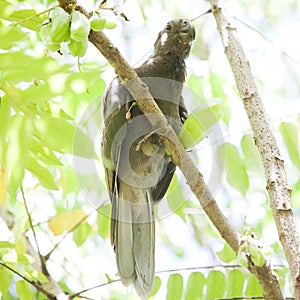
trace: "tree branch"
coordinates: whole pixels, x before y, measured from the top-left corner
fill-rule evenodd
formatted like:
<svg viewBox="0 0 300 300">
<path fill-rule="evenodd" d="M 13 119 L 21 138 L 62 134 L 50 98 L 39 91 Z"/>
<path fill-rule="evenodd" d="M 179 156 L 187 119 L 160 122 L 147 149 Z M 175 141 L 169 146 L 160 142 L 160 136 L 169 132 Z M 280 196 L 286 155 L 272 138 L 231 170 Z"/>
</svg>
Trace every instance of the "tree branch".
<svg viewBox="0 0 300 300">
<path fill-rule="evenodd" d="M 152 97 L 146 85 L 141 80 L 133 69 L 122 56 L 119 51 L 106 36 L 102 31 L 95 32 L 91 31 L 89 36 L 89 40 L 96 47 L 112 66 L 117 74 L 122 80 L 124 84 L 135 99 L 140 109 L 155 128 L 159 128 L 158 134 L 168 149 L 174 163 L 180 168 L 186 179 L 187 183 L 199 201 L 203 209 L 223 238 L 231 247 L 238 254 L 240 242 L 239 234 L 234 230 L 221 210 L 205 183 L 202 175 L 197 168 L 178 139 L 175 133 L 160 110 L 158 106 Z M 249 259 L 249 270 L 256 275 L 262 286 L 266 299 L 283 299 L 278 280 L 267 261 L 262 267 L 257 267 Z M 90 14 L 80 7 L 75 0 L 59 0 L 59 5 L 68 12 L 70 7 L 74 7 L 89 18 Z"/>
<path fill-rule="evenodd" d="M 22 184 L 20 188 L 24 204 L 30 227 L 33 234 L 35 245 L 37 249 L 37 253 L 39 258 L 39 266 L 40 264 L 42 271 L 43 269 L 43 274 L 48 274 L 43 257 L 41 254 L 39 246 L 37 239 L 36 233 L 33 225 L 31 215 L 30 215 L 26 200 L 25 195 Z"/>
<path fill-rule="evenodd" d="M 271 130 L 268 117 L 266 113 L 248 62 L 237 36 L 237 30 L 234 24 L 233 17 L 231 17 L 225 7 L 221 7 L 218 0 L 211 0 L 212 9 L 216 20 L 218 30 L 221 36 L 225 50 L 226 55 L 232 69 L 238 89 L 250 122 L 252 129 L 255 143 L 259 149 L 264 167 L 267 184 L 267 189 L 270 199 L 270 204 L 278 231 L 279 237 L 285 253 L 291 272 L 292 278 L 294 283 L 296 299 L 300 299 L 300 239 L 292 207 L 291 198 L 291 191 L 288 185 L 284 166 L 284 162 L 281 157 L 275 138 Z"/>
</svg>

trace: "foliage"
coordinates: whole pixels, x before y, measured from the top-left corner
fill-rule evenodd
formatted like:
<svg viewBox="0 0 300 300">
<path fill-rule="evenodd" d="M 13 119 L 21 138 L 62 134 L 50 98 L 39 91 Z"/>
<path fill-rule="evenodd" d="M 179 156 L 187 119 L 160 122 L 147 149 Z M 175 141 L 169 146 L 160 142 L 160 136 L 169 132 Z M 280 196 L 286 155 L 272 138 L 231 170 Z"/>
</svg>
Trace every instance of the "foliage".
<svg viewBox="0 0 300 300">
<path fill-rule="evenodd" d="M 0 294 L 3 299 L 45 299 L 34 287 L 34 283 L 48 283 L 49 279 L 39 267 L 38 250 L 44 257 L 50 274 L 62 289 L 71 294 L 102 283 L 108 284 L 84 294 L 93 297 L 132 299 L 133 293 L 121 288 L 116 281 L 113 254 L 109 244 L 109 221 L 110 209 L 102 182 L 103 173 L 89 172 L 88 165 L 98 163 L 99 142 L 92 125 L 100 125 L 99 100 L 108 81 L 104 62 L 99 62 L 99 54 L 94 55 L 87 41 L 90 26 L 93 30 L 115 29 L 107 34 L 118 34 L 119 41 L 128 35 L 120 18 L 98 11 L 89 21 L 78 12 L 69 15 L 54 5 L 55 1 L 0 1 L 0 216 L 6 223 L 0 225 L 0 272 Z M 187 103 L 193 112 L 186 123 L 180 137 L 208 181 L 224 176 L 223 181 L 212 184 L 213 191 L 232 222 L 242 233 L 246 223 L 273 251 L 270 262 L 276 265 L 282 289 L 290 294 L 289 271 L 281 266 L 285 261 L 274 230 L 273 220 L 269 211 L 262 165 L 232 80 L 220 66 L 224 56 L 213 51 L 216 38 L 212 33 L 211 24 L 202 20 L 198 24 L 198 36 L 193 49 L 192 62 L 188 86 L 195 93 Z M 198 204 L 177 173 L 167 194 L 167 201 L 157 207 L 157 217 L 166 205 L 174 216 L 158 222 L 158 255 L 167 253 L 168 265 L 161 264 L 158 268 L 170 269 L 170 264 L 186 262 L 180 270 L 157 274 L 151 299 L 207 299 L 262 296 L 262 292 L 256 278 L 239 265 L 234 252 L 223 242 L 199 209 Z M 296 213 L 299 213 L 300 178 L 299 131 L 299 110 L 281 119 L 274 119 L 273 126 L 281 145 L 293 193 Z M 274 102 L 265 104 L 270 111 L 275 102 L 283 106 L 293 105 L 288 96 L 298 98 L 299 86 L 293 62 L 281 59 L 282 70 L 288 65 L 289 91 L 281 80 L 274 93 L 266 81 L 265 71 L 258 69 L 257 74 L 263 93 Z M 146 24 L 145 29 L 128 41 L 128 51 L 136 52 L 138 47 L 131 41 L 148 35 L 147 28 L 152 28 L 155 14 L 166 11 L 166 1 L 156 3 L 139 0 L 135 18 L 139 29 Z M 264 31 L 265 22 L 270 26 L 282 22 L 278 4 L 265 4 L 267 19 L 252 13 L 261 5 L 243 1 L 237 5 L 241 13 L 255 16 L 253 21 Z M 271 257 L 246 235 L 247 244 L 242 253 L 254 252 L 258 266 Z M 190 13 L 190 7 L 203 8 L 191 0 L 191 5 L 177 4 L 170 8 L 168 18 Z M 84 196 L 94 194 L 101 204 L 98 213 L 92 210 Z M 294 17 L 293 10 L 299 9 L 297 3 L 293 1 L 293 8 L 284 7 L 283 13 Z M 200 256 L 208 258 L 208 253 L 216 253 L 209 263 Z M 77 158 L 82 169 L 73 168 Z M 221 139 L 213 134 L 216 130 L 221 133 Z M 86 110 L 92 107 L 92 111 L 86 117 Z M 206 62 L 200 61 L 198 57 L 206 57 Z M 191 271 L 187 266 L 190 262 L 193 267 Z M 253 49 L 251 55 L 259 55 Z M 216 160 L 217 168 L 211 167 Z M 127 11 L 133 16 L 136 11 Z"/>
</svg>

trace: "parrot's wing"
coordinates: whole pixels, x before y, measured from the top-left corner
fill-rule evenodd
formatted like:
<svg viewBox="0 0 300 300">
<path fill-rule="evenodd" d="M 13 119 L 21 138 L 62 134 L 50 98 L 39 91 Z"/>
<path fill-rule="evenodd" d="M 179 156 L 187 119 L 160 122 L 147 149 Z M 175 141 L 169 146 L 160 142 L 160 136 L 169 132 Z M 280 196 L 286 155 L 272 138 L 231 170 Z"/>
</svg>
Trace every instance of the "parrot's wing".
<svg viewBox="0 0 300 300">
<path fill-rule="evenodd" d="M 121 83 L 119 79 L 115 78 L 111 83 L 106 92 L 103 98 L 103 110 L 104 124 L 102 130 L 101 152 L 105 175 L 106 182 L 112 204 L 111 236 L 112 245 L 115 245 L 115 229 L 114 227 L 117 216 L 117 212 L 119 193 L 118 173 L 118 169 L 122 144 L 127 134 L 126 117 L 126 108 L 132 100 L 129 93 Z"/>
<path fill-rule="evenodd" d="M 154 271 L 154 254 L 155 234 L 153 208 L 152 188 L 145 188 L 137 182 L 131 182 L 135 175 L 135 171 L 143 170 L 148 170 L 148 163 L 149 157 L 145 156 L 141 151 L 135 151 L 136 139 L 143 138 L 144 130 L 149 130 L 149 122 L 136 106 L 133 117 L 128 116 L 132 107 L 133 99 L 123 84 L 116 78 L 109 87 L 104 98 L 104 123 L 102 137 L 102 158 L 104 166 L 107 186 L 109 191 L 112 204 L 111 233 L 111 241 L 116 253 L 117 264 L 121 280 L 124 285 L 133 284 L 140 295 L 144 295 L 144 299 L 150 294 L 153 285 Z M 134 165 L 130 165 L 133 161 Z M 141 179 L 143 182 L 143 175 Z"/>
</svg>

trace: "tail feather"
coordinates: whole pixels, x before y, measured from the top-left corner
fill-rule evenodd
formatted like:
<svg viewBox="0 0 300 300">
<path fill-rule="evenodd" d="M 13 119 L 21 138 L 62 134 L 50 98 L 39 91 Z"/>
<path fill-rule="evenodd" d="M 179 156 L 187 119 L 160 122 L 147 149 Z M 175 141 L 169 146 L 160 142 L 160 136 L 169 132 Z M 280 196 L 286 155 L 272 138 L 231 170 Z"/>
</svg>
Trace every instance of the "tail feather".
<svg viewBox="0 0 300 300">
<path fill-rule="evenodd" d="M 135 288 L 139 295 L 146 295 L 148 297 L 152 290 L 153 285 L 154 271 L 155 233 L 155 226 L 153 218 L 153 209 L 149 204 L 148 211 L 143 211 L 144 216 L 140 216 L 144 221 L 147 217 L 149 221 L 145 223 L 134 223 L 133 227 L 134 245 L 133 250 L 135 262 L 135 269 L 136 279 L 134 283 Z"/>
<path fill-rule="evenodd" d="M 134 262 L 134 258 L 132 250 L 133 241 L 134 237 L 133 238 L 132 224 L 126 220 L 130 220 L 132 218 L 132 214 L 131 210 L 125 202 L 119 199 L 119 203 L 118 207 L 120 219 L 116 220 L 117 223 L 115 224 L 117 232 L 117 241 L 115 241 L 115 247 L 117 262 L 118 270 L 123 284 L 127 285 L 131 284 L 135 277 Z M 126 221 L 120 221 L 124 220 Z"/>
<path fill-rule="evenodd" d="M 117 212 L 114 217 L 118 218 L 114 221 L 114 241 L 113 241 L 115 249 L 118 269 L 121 280 L 124 285 L 128 285 L 133 284 L 137 292 L 142 299 L 147 299 L 152 290 L 154 275 L 154 268 L 155 236 L 154 232 L 155 228 L 153 212 L 153 207 L 150 200 L 149 193 L 145 190 L 127 190 L 128 186 L 124 187 L 120 189 L 120 197 L 116 206 Z M 134 193 L 138 200 L 138 203 L 127 202 L 121 199 L 126 199 L 127 192 Z"/>
</svg>

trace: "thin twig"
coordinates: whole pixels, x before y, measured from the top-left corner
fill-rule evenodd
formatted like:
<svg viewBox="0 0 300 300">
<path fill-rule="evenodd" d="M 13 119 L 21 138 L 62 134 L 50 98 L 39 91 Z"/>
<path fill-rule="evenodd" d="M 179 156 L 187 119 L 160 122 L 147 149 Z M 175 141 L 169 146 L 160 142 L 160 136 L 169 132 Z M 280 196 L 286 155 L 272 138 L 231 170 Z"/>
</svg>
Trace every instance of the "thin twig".
<svg viewBox="0 0 300 300">
<path fill-rule="evenodd" d="M 14 269 L 2 262 L 0 262 L 0 265 L 7 269 L 11 272 L 17 275 L 25 281 L 32 285 L 36 284 L 31 280 L 27 278 Z"/>
<path fill-rule="evenodd" d="M 51 11 L 56 7 L 59 5 L 56 5 L 52 7 L 36 14 L 23 19 L 17 22 L 10 24 L 8 25 L 11 26 L 16 26 L 27 21 L 37 17 L 41 15 Z"/>
<path fill-rule="evenodd" d="M 264 34 L 257 29 L 250 25 L 244 21 L 236 17 L 235 18 L 236 20 L 243 25 L 261 36 L 262 38 L 272 45 L 279 49 L 280 53 L 284 56 L 291 60 L 292 61 L 297 64 L 300 65 L 300 61 L 294 58 L 281 48 L 274 42 L 271 40 Z"/>
<path fill-rule="evenodd" d="M 22 184 L 20 188 L 22 196 L 25 208 L 29 223 L 31 230 L 33 234 L 34 240 L 37 250 L 40 261 L 41 267 L 44 275 L 48 274 L 44 260 L 42 255 L 41 254 L 37 238 L 35 230 L 33 224 L 31 216 L 29 212 L 28 205 L 27 207 L 27 202 L 25 196 L 25 195 Z"/>
<path fill-rule="evenodd" d="M 212 9 L 211 8 L 209 9 L 205 12 L 203 13 L 198 16 L 191 19 L 189 20 L 192 22 L 201 17 L 209 13 L 212 13 Z"/>
<path fill-rule="evenodd" d="M 72 299 L 76 297 L 81 295 L 83 293 L 90 291 L 94 289 L 101 288 L 101 287 L 109 285 L 113 283 L 120 282 L 120 279 L 115 279 L 117 280 L 112 280 L 108 282 L 101 284 L 88 288 L 85 289 L 76 293 L 69 295 L 69 299 Z"/>
<path fill-rule="evenodd" d="M 266 299 L 262 296 L 246 296 L 244 297 L 235 297 L 231 298 L 233 297 L 227 298 L 218 298 L 214 300 L 253 300 Z"/>
<path fill-rule="evenodd" d="M 220 264 L 221 265 L 198 266 L 196 267 L 189 267 L 173 269 L 164 270 L 155 272 L 156 274 L 167 273 L 179 272 L 186 271 L 204 270 L 219 269 L 246 269 L 246 268 L 242 266 L 237 264 L 231 265 L 224 265 Z M 281 265 L 273 265 L 273 267 L 280 268 L 284 268 L 287 266 Z"/>
</svg>

